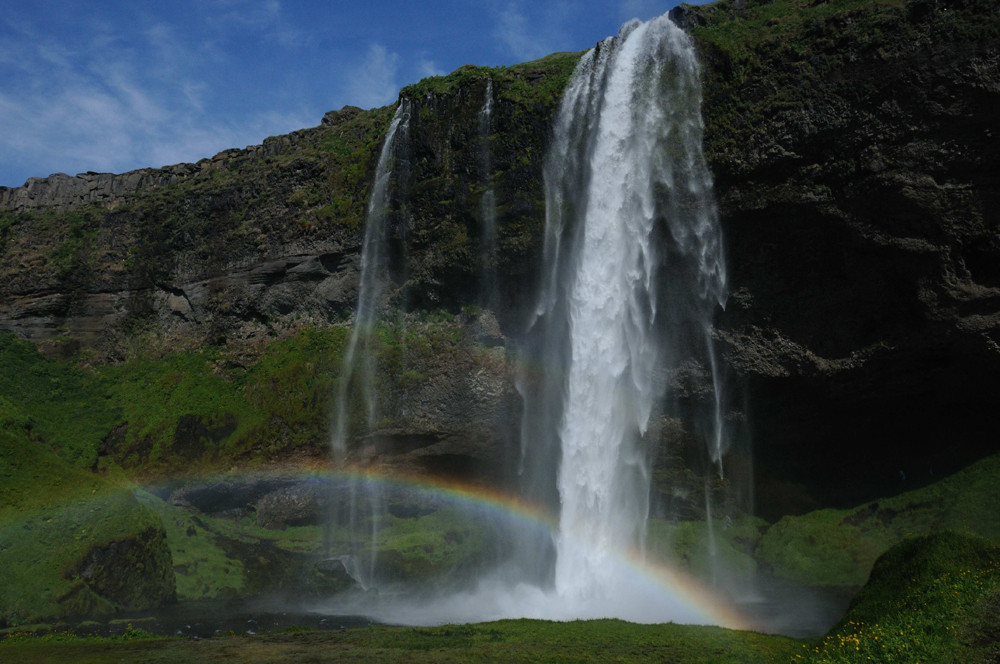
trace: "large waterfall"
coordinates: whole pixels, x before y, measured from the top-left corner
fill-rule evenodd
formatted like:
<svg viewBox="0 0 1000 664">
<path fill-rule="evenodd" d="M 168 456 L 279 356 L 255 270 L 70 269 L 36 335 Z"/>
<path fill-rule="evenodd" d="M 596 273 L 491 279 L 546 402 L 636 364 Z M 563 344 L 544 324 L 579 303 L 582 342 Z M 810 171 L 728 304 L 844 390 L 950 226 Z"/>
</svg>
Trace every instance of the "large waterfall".
<svg viewBox="0 0 1000 664">
<path fill-rule="evenodd" d="M 722 452 L 721 409 L 710 329 L 713 312 L 724 302 L 725 282 L 719 225 L 711 194 L 711 179 L 702 154 L 699 70 L 691 40 L 665 16 L 643 23 L 633 20 L 582 58 L 568 86 L 561 105 L 545 171 L 547 206 L 545 281 L 533 325 L 544 361 L 558 368 L 531 399 L 524 428 L 526 456 L 543 465 L 558 459 L 559 532 L 555 552 L 555 590 L 560 595 L 588 597 L 612 593 L 608 557 L 641 545 L 649 506 L 651 418 L 681 360 L 703 357 L 715 389 L 704 432 L 715 458 Z M 554 444 L 558 450 L 547 453 L 529 449 Z"/>
<path fill-rule="evenodd" d="M 367 596 L 355 610 L 397 622 L 424 623 L 479 620 L 523 616 L 560 619 L 613 616 L 639 621 L 725 621 L 676 590 L 675 583 L 651 584 L 640 563 L 649 508 L 652 457 L 659 438 L 657 423 L 672 413 L 671 387 L 692 373 L 700 375 L 709 395 L 692 426 L 707 441 L 709 457 L 718 462 L 725 447 L 720 384 L 711 334 L 712 317 L 724 303 L 726 290 L 721 235 L 713 201 L 711 180 L 702 151 L 699 68 L 690 38 L 665 16 L 643 23 L 634 20 L 582 57 L 564 93 L 545 165 L 546 215 L 544 261 L 539 298 L 521 349 L 533 370 L 520 377 L 518 388 L 524 398 L 521 469 L 522 499 L 558 514 L 558 526 L 552 531 L 515 520 L 502 525 L 513 540 L 510 561 L 471 592 L 436 596 L 432 602 L 381 601 Z M 385 190 L 393 147 L 406 130 L 405 102 L 393 121 L 379 164 L 366 233 L 359 307 L 338 396 L 334 452 L 345 454 L 348 387 L 361 337 L 369 333 L 378 296 L 380 234 L 384 233 Z M 492 82 L 479 115 L 480 163 L 483 187 L 483 256 L 493 258 L 495 204 L 489 182 Z"/>
</svg>

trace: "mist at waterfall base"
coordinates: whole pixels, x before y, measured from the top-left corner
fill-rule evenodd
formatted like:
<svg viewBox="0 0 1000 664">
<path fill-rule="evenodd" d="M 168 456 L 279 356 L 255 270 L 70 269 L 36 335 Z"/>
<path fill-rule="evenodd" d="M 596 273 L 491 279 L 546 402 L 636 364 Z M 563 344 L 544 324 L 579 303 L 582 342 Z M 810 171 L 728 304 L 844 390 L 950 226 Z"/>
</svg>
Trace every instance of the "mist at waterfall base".
<svg viewBox="0 0 1000 664">
<path fill-rule="evenodd" d="M 781 629 L 781 620 L 748 620 L 736 607 L 761 598 L 752 572 L 728 569 L 715 554 L 713 495 L 706 478 L 705 509 L 710 578 L 703 586 L 664 563 L 648 563 L 645 552 L 654 446 L 662 423 L 678 413 L 676 386 L 692 373 L 701 375 L 709 394 L 684 414 L 685 425 L 706 442 L 707 477 L 720 475 L 731 439 L 724 416 L 727 396 L 711 335 L 712 319 L 725 304 L 726 284 L 721 232 L 712 196 L 711 177 L 703 156 L 699 67 L 690 38 L 665 16 L 643 23 L 634 20 L 582 57 L 563 95 L 545 164 L 546 228 L 540 290 L 528 329 L 517 343 L 522 364 L 547 370 L 523 374 L 517 384 L 524 403 L 517 485 L 507 498 L 466 493 L 457 501 L 493 534 L 482 568 L 456 570 L 455 578 L 421 586 L 385 575 L 379 557 L 376 524 L 403 500 L 393 483 L 359 475 L 341 480 L 343 499 L 330 519 L 353 532 L 352 549 L 338 557 L 360 590 L 340 594 L 316 609 L 322 613 L 367 616 L 393 624 L 437 624 L 526 617 L 561 620 L 614 617 L 636 622 L 673 622 Z M 342 463 L 349 451 L 348 412 L 362 409 L 369 423 L 379 421 L 372 358 L 366 350 L 391 277 L 389 251 L 393 224 L 405 226 L 406 153 L 411 105 L 404 98 L 397 109 L 380 156 L 367 219 L 358 307 L 335 402 L 332 443 L 335 459 Z M 495 197 L 489 182 L 493 87 L 490 81 L 479 119 L 483 238 L 480 257 L 485 271 L 479 302 L 487 309 L 496 301 Z M 719 509 L 750 511 L 749 498 L 733 490 Z M 433 504 L 441 495 L 425 486 L 424 504 Z"/>
</svg>

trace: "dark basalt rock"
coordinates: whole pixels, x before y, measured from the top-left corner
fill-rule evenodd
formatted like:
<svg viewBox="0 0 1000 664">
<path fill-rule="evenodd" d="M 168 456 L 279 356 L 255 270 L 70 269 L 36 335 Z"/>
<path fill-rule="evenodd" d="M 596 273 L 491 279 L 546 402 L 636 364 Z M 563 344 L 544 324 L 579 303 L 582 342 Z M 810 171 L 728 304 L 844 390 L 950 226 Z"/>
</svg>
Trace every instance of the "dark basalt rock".
<svg viewBox="0 0 1000 664">
<path fill-rule="evenodd" d="M 819 504 L 847 505 L 919 485 L 996 449 L 986 433 L 1000 425 L 995 404 L 1000 392 L 1000 292 L 996 266 L 1000 264 L 1000 147 L 989 119 L 1000 103 L 1000 30 L 995 12 L 985 15 L 983 3 L 956 1 L 846 11 L 781 37 L 782 46 L 764 37 L 737 75 L 735 61 L 706 42 L 705 122 L 708 154 L 716 179 L 734 294 L 716 332 L 732 372 L 742 381 L 758 476 L 757 495 L 765 514 L 774 515 Z M 722 3 L 689 11 L 701 14 L 707 37 L 713 21 L 736 21 Z M 772 488 L 797 484 L 801 501 L 768 495 Z"/>
<path fill-rule="evenodd" d="M 328 518 L 331 499 L 331 487 L 314 482 L 299 482 L 265 494 L 255 504 L 255 508 L 258 525 L 264 528 L 283 529 L 291 526 L 312 525 L 325 523 Z"/>
<path fill-rule="evenodd" d="M 273 477 L 263 476 L 244 476 L 234 479 L 227 479 L 190 482 L 172 492 L 169 497 L 169 502 L 176 506 L 192 509 L 209 514 L 218 514 L 233 510 L 245 510 L 266 495 L 283 490 L 296 485 L 296 480 L 289 478 Z"/>
<path fill-rule="evenodd" d="M 161 607 L 176 601 L 175 580 L 171 563 L 171 557 L 162 528 L 150 528 L 132 537 L 93 547 L 68 574 L 70 578 L 79 579 L 82 583 L 60 600 L 68 613 L 87 614 L 100 602 L 106 602 L 115 610 L 138 610 Z"/>
</svg>

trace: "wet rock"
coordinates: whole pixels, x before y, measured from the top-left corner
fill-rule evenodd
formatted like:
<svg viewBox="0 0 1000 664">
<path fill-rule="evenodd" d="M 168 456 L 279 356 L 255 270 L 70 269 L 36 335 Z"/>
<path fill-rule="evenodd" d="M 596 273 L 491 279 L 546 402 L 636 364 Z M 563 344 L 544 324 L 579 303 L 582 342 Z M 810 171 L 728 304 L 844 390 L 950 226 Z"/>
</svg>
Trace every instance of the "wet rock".
<svg viewBox="0 0 1000 664">
<path fill-rule="evenodd" d="M 255 503 L 257 522 L 260 527 L 274 529 L 283 529 L 291 526 L 314 525 L 326 522 L 330 500 L 330 487 L 314 482 L 300 482 L 266 494 Z"/>
<path fill-rule="evenodd" d="M 235 479 L 226 479 L 190 482 L 172 492 L 168 500 L 171 504 L 209 514 L 220 514 L 229 511 L 239 511 L 241 516 L 247 516 L 249 511 L 263 496 L 294 484 L 296 480 L 284 478 L 243 476 Z M 234 517 L 237 512 L 231 512 Z"/>
<path fill-rule="evenodd" d="M 159 528 L 151 528 L 132 537 L 93 547 L 73 569 L 70 573 L 70 578 L 77 578 L 83 582 L 86 591 L 79 586 L 61 601 L 70 613 L 88 613 L 87 608 L 95 603 L 93 599 L 86 599 L 90 593 L 119 610 L 139 610 L 163 606 L 174 601 L 177 597 L 170 553 L 163 530 Z"/>
</svg>

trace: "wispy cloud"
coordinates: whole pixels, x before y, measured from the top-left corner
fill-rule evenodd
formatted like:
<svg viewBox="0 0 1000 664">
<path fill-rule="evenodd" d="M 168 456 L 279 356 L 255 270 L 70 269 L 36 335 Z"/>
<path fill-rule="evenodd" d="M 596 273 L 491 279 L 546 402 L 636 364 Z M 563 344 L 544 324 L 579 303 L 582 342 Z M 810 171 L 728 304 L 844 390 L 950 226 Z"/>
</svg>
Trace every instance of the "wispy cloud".
<svg viewBox="0 0 1000 664">
<path fill-rule="evenodd" d="M 7 169 L 16 163 L 17 173 L 44 176 L 56 169 L 72 173 L 88 170 L 117 171 L 196 160 L 226 148 L 258 142 L 268 135 L 282 133 L 315 123 L 312 112 L 245 112 L 238 121 L 207 110 L 206 96 L 212 88 L 205 65 L 206 46 L 195 37 L 189 37 L 170 24 L 154 23 L 128 42 L 109 26 L 93 21 L 80 41 L 64 44 L 36 32 L 27 23 L 13 31 L 0 56 L 0 63 L 9 72 L 18 72 L 0 92 L 0 149 Z M 16 186 L 24 180 L 16 181 L 0 181 L 1 185 Z"/>
<path fill-rule="evenodd" d="M 417 67 L 417 73 L 420 78 L 424 78 L 432 76 L 441 76 L 446 74 L 447 72 L 437 65 L 434 61 L 423 58 L 421 58 Z"/>
<path fill-rule="evenodd" d="M 400 87 L 397 81 L 399 56 L 394 52 L 388 51 L 382 44 L 371 44 L 363 60 L 348 77 L 345 95 L 348 103 L 367 108 L 385 105 L 394 102 Z"/>
<path fill-rule="evenodd" d="M 619 5 L 618 19 L 622 23 L 633 18 L 638 18 L 642 20 L 647 20 L 653 17 L 661 15 L 667 11 L 674 3 L 669 3 L 664 0 L 623 0 Z"/>
<path fill-rule="evenodd" d="M 219 11 L 219 18 L 232 25 L 237 25 L 259 29 L 270 27 L 279 20 L 281 13 L 281 3 L 277 0 L 266 0 L 262 2 L 255 0 L 216 0 L 209 5 L 215 5 Z"/>
<path fill-rule="evenodd" d="M 498 7 L 496 11 L 497 24 L 494 33 L 512 55 L 520 60 L 532 60 L 543 56 L 553 51 L 538 34 L 532 32 L 529 28 L 529 23 L 521 3 L 517 2 L 510 2 Z"/>
<path fill-rule="evenodd" d="M 278 0 L 215 0 L 207 6 L 210 21 L 222 30 L 253 31 L 265 39 L 276 42 L 286 47 L 291 47 L 308 43 L 307 36 L 285 19 L 282 3 Z"/>
<path fill-rule="evenodd" d="M 491 6 L 495 27 L 492 34 L 506 49 L 510 54 L 520 61 L 536 59 L 560 50 L 577 49 L 582 45 L 569 41 L 567 36 L 580 21 L 581 14 L 588 11 L 579 0 L 561 0 L 544 3 L 530 3 L 523 0 L 494 0 Z"/>
</svg>

